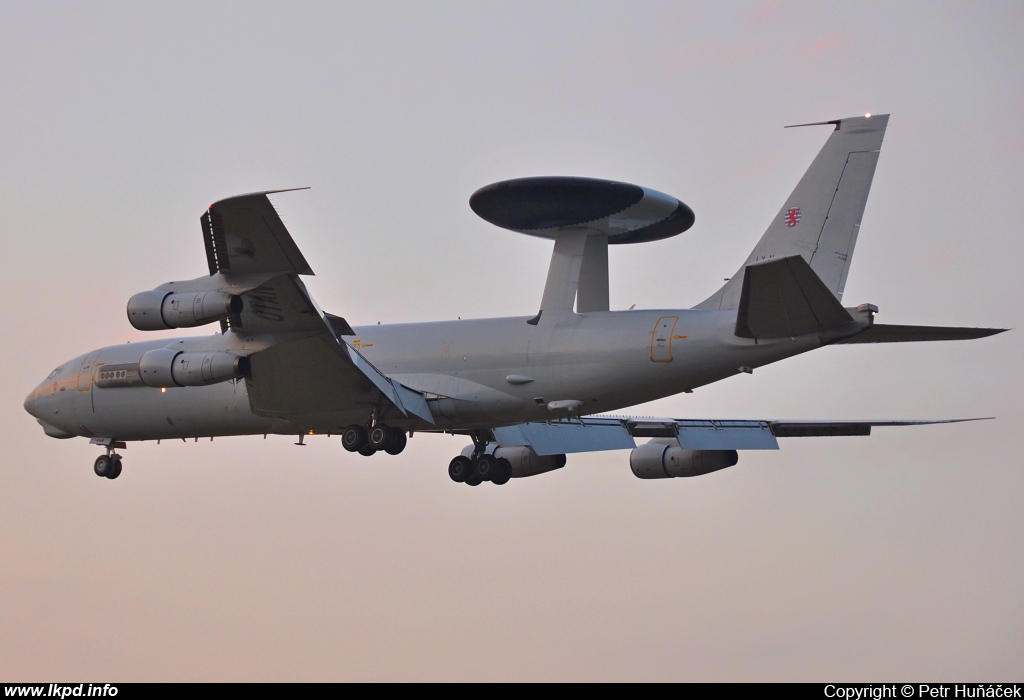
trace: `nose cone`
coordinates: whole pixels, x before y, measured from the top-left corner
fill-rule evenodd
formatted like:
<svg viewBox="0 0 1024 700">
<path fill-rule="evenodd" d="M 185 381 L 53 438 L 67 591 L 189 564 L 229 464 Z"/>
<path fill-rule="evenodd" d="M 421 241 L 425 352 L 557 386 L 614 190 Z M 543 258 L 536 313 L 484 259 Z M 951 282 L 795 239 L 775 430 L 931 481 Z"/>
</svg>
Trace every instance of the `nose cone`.
<svg viewBox="0 0 1024 700">
<path fill-rule="evenodd" d="M 26 397 L 23 404 L 25 409 L 29 414 L 38 419 L 42 419 L 42 409 L 40 405 L 39 394 L 39 389 L 38 387 Z"/>
<path fill-rule="evenodd" d="M 35 418 L 42 428 L 47 436 L 60 439 L 74 438 L 73 434 L 51 422 L 60 416 L 60 409 L 54 407 L 60 404 L 50 397 L 48 399 L 43 387 L 49 384 L 45 381 L 27 396 L 23 404 L 26 411 Z"/>
</svg>

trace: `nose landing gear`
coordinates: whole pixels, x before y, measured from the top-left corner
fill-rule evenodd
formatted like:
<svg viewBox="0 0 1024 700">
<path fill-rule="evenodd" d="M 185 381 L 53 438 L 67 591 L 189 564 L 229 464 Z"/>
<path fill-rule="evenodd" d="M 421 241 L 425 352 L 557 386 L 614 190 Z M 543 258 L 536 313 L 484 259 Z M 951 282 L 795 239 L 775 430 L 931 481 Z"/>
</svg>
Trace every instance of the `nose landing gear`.
<svg viewBox="0 0 1024 700">
<path fill-rule="evenodd" d="M 94 463 L 94 473 L 99 477 L 113 480 L 120 476 L 122 469 L 122 464 L 121 457 L 116 454 L 103 455 L 97 458 Z"/>
<path fill-rule="evenodd" d="M 122 441 L 118 441 L 113 438 L 95 437 L 90 440 L 90 444 L 99 445 L 105 448 L 106 453 L 95 460 L 94 465 L 94 473 L 99 477 L 113 480 L 120 476 L 122 469 L 122 463 L 120 455 L 116 454 L 115 449 L 126 449 L 126 443 Z"/>
</svg>

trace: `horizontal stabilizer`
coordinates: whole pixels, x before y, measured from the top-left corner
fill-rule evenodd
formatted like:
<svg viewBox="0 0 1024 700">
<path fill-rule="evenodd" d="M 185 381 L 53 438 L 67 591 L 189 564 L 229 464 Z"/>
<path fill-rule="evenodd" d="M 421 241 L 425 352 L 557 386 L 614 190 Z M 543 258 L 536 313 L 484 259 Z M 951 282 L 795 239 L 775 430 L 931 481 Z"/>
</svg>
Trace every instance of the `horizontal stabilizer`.
<svg viewBox="0 0 1024 700">
<path fill-rule="evenodd" d="M 734 334 L 739 337 L 770 339 L 805 335 L 849 324 L 854 320 L 801 256 L 793 256 L 746 265 Z"/>
<path fill-rule="evenodd" d="M 990 336 L 1009 330 L 1007 329 L 925 326 L 875 324 L 854 336 L 839 341 L 835 344 L 887 343 L 977 339 Z"/>
</svg>

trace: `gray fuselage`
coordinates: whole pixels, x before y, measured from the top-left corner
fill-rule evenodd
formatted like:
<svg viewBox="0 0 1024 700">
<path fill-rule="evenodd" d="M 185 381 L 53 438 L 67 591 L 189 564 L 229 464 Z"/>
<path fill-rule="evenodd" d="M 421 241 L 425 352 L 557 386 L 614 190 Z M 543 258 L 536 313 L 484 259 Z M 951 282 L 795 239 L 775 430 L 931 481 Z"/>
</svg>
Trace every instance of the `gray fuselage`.
<svg viewBox="0 0 1024 700">
<path fill-rule="evenodd" d="M 689 310 L 650 310 L 566 314 L 555 323 L 531 325 L 522 317 L 356 327 L 356 336 L 344 338 L 385 374 L 426 396 L 437 424 L 433 425 L 395 413 L 386 417 L 389 423 L 409 429 L 462 430 L 607 412 L 682 392 L 822 346 L 819 334 L 759 342 L 734 336 L 735 311 Z M 288 420 L 257 415 L 251 410 L 244 380 L 229 381 L 201 387 L 154 388 L 99 380 L 105 368 L 130 366 L 153 348 L 170 347 L 188 352 L 226 351 L 245 355 L 262 349 L 265 339 L 230 332 L 209 336 L 150 340 L 105 347 L 66 361 L 27 397 L 25 407 L 54 438 L 78 436 L 138 440 L 272 433 L 339 433 L 346 425 L 366 423 L 374 398 L 354 404 L 351 410 Z M 569 402 L 570 410 L 549 406 L 554 402 Z"/>
</svg>

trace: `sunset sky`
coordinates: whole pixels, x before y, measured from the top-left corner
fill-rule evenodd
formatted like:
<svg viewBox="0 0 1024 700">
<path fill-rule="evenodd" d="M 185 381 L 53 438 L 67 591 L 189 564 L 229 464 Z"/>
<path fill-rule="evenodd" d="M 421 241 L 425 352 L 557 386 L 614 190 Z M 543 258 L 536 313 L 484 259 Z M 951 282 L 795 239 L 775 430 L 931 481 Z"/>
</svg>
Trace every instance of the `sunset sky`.
<svg viewBox="0 0 1024 700">
<path fill-rule="evenodd" d="M 1017 2 L 313 2 L 0 2 L 0 212 L 2 315 L 0 546 L 0 681 L 338 680 L 1014 680 L 1024 666 L 1024 400 L 1024 282 L 1024 4 Z M 634 182 L 678 197 L 697 213 L 694 228 L 672 239 L 611 250 L 611 308 L 686 308 L 706 298 L 740 265 L 828 136 L 827 126 L 784 130 L 782 126 L 868 113 L 892 113 L 843 301 L 878 305 L 881 323 L 1006 327 L 1018 330 L 971 342 L 829 347 L 628 412 L 692 418 L 833 418 L 930 419 L 996 416 L 993 422 L 877 430 L 868 438 L 782 439 L 779 452 L 741 452 L 738 466 L 699 478 L 645 482 L 630 473 L 627 451 L 572 456 L 560 472 L 473 489 L 451 483 L 445 468 L 467 439 L 417 434 L 401 456 L 368 459 L 345 452 L 337 438 L 252 437 L 129 445 L 118 481 L 99 480 L 91 471 L 98 447 L 48 438 L 21 406 L 26 394 L 58 364 L 89 349 L 149 337 L 128 325 L 124 306 L 132 294 L 207 271 L 198 218 L 215 199 L 258 190 L 311 186 L 272 199 L 317 276 L 305 280 L 320 306 L 355 325 L 534 314 L 540 299 L 552 243 L 496 228 L 473 215 L 467 198 L 488 182 L 533 175 L 579 175 Z"/>
</svg>

